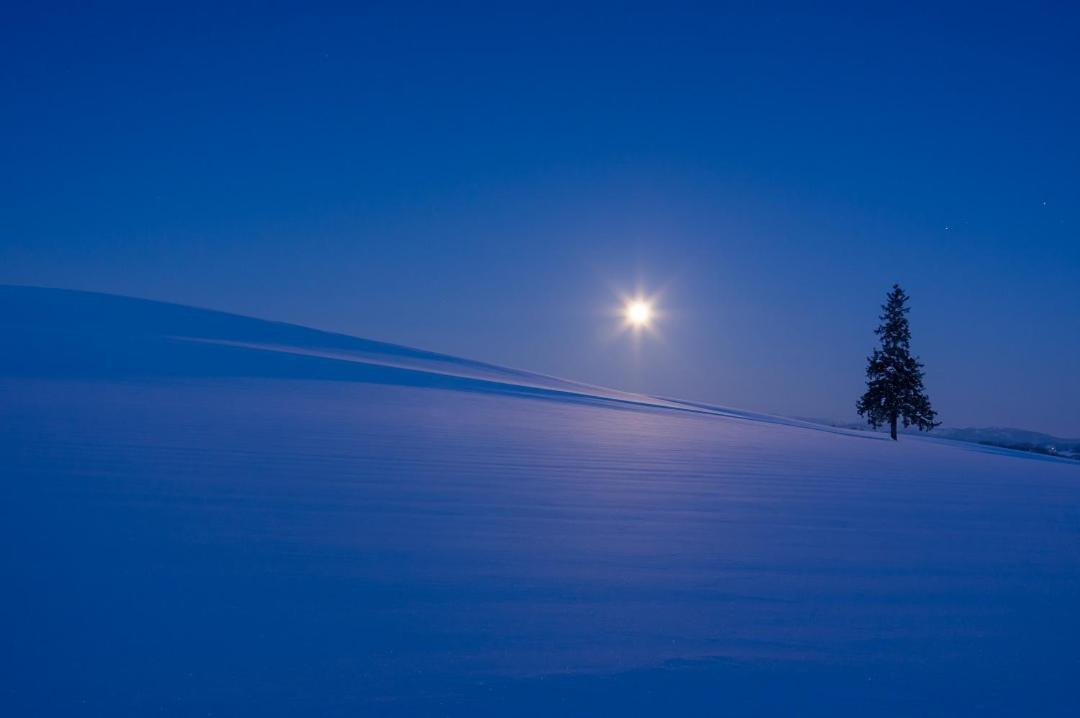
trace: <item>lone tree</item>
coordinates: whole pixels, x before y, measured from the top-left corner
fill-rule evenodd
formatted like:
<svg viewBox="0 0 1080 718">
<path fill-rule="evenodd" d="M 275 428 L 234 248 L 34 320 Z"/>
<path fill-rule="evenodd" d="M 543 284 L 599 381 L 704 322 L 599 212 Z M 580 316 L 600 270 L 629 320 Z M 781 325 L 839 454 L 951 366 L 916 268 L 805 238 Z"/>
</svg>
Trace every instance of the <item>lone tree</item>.
<svg viewBox="0 0 1080 718">
<path fill-rule="evenodd" d="M 867 389 L 856 405 L 859 415 L 867 418 L 869 425 L 875 429 L 888 423 L 892 440 L 897 440 L 897 424 L 899 419 L 905 428 L 914 425 L 921 431 L 929 431 L 940 424 L 935 421 L 936 415 L 924 390 L 922 364 L 910 351 L 910 329 L 906 315 L 909 309 L 906 305 L 908 297 L 899 285 L 894 284 L 882 308 L 881 323 L 875 331 L 880 340 L 880 345 L 869 357 L 866 371 Z"/>
</svg>

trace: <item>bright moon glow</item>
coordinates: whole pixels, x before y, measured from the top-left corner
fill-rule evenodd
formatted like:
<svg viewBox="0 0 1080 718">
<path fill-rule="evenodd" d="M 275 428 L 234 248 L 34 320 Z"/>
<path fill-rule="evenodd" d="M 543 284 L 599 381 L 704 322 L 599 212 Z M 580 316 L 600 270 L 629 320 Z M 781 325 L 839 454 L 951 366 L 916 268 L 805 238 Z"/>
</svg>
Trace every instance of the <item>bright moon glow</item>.
<svg viewBox="0 0 1080 718">
<path fill-rule="evenodd" d="M 647 326 L 652 316 L 652 309 L 650 305 L 644 301 L 640 300 L 635 300 L 628 303 L 625 309 L 625 314 L 627 322 L 631 325 L 637 327 L 643 327 Z"/>
</svg>

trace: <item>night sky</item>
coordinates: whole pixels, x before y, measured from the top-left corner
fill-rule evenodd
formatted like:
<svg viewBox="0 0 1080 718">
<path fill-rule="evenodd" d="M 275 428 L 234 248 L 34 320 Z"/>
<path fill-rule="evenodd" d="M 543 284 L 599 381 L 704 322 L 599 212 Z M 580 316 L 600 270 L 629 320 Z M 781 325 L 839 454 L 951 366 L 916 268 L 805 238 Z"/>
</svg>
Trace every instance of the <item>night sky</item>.
<svg viewBox="0 0 1080 718">
<path fill-rule="evenodd" d="M 733 9 L 631 5 L 412 4 L 398 2 L 349 8 L 312 4 L 103 5 L 77 11 L 55 4 L 3 9 L 0 24 L 0 282 L 94 290 L 179 302 L 315 326 L 610 386 L 798 416 L 852 420 L 880 304 L 894 281 L 912 295 L 913 348 L 927 364 L 927 389 L 945 425 L 1014 426 L 1080 437 L 1080 10 L 1066 5 L 915 7 L 733 5 Z M 639 338 L 616 331 L 618 296 L 638 290 L 659 294 L 657 332 Z"/>
</svg>

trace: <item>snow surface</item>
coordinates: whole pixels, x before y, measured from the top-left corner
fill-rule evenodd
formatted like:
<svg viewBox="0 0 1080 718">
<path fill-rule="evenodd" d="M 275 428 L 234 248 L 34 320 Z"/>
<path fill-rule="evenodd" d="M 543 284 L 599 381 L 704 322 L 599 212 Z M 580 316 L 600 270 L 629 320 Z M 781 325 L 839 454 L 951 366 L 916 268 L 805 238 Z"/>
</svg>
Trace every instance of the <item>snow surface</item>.
<svg viewBox="0 0 1080 718">
<path fill-rule="evenodd" d="M 193 308 L 79 292 L 0 286 L 0 430 L 5 637 L 0 706 L 3 715 L 737 715 L 1078 715 L 1080 701 L 1080 463 L 934 439 L 884 437 L 715 407 L 629 394 L 391 345 Z"/>
</svg>

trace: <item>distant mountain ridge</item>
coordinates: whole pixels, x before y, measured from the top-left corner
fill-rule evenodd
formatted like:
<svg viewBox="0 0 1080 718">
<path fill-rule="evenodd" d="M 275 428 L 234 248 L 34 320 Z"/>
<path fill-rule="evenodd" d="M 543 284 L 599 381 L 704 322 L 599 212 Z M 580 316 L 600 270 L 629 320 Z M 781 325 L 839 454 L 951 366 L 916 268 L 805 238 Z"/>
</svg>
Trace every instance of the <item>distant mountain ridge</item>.
<svg viewBox="0 0 1080 718">
<path fill-rule="evenodd" d="M 1029 430 L 1007 427 L 938 427 L 928 435 L 933 437 L 1005 448 L 1080 460 L 1080 438 L 1064 438 Z M 805 419 L 838 427 L 873 431 L 865 423 L 856 421 L 842 422 L 817 419 Z M 912 428 L 900 430 L 905 434 L 916 435 L 921 433 Z"/>
<path fill-rule="evenodd" d="M 941 428 L 934 431 L 944 438 L 962 441 L 990 445 L 1080 459 L 1080 438 L 1072 439 L 1062 438 L 1034 431 L 1004 427 L 967 427 L 963 428 Z"/>
</svg>

